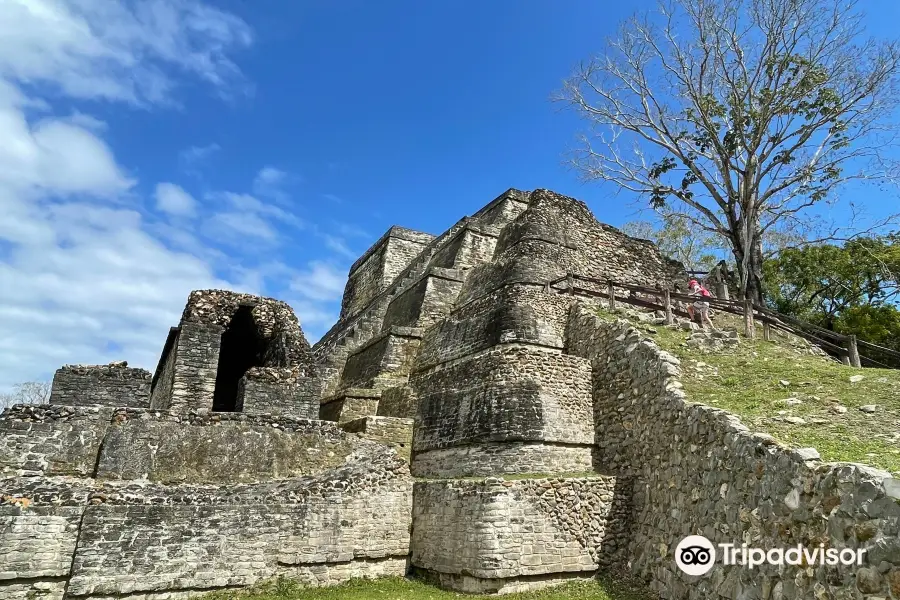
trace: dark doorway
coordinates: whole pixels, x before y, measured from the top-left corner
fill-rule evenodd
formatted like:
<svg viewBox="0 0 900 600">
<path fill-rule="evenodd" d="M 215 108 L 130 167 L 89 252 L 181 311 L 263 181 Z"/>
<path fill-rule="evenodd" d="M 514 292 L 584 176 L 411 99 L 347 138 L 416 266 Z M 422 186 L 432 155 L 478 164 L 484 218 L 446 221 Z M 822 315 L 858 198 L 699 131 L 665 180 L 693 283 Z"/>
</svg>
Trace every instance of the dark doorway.
<svg viewBox="0 0 900 600">
<path fill-rule="evenodd" d="M 265 342 L 260 336 L 252 316 L 252 306 L 240 306 L 222 336 L 219 355 L 213 403 L 213 412 L 232 412 L 239 411 L 243 408 L 237 405 L 238 380 L 252 367 L 260 365 L 260 358 L 263 353 Z"/>
</svg>

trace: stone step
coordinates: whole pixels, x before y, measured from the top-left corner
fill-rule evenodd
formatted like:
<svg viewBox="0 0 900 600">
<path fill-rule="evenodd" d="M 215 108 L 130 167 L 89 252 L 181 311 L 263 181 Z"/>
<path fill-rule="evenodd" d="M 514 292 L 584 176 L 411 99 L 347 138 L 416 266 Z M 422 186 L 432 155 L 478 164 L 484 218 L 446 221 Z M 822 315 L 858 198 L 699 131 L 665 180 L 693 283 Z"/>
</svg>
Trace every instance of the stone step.
<svg viewBox="0 0 900 600">
<path fill-rule="evenodd" d="M 387 444 L 395 448 L 400 455 L 408 462 L 410 458 L 414 420 L 410 418 L 399 418 L 379 416 L 367 416 L 361 418 L 343 422 L 339 425 L 344 431 L 361 434 L 364 438 Z"/>
<path fill-rule="evenodd" d="M 377 414 L 377 409 L 381 391 L 377 389 L 349 388 L 344 389 L 333 395 L 322 399 L 319 414 L 319 419 L 341 423 Z"/>
</svg>

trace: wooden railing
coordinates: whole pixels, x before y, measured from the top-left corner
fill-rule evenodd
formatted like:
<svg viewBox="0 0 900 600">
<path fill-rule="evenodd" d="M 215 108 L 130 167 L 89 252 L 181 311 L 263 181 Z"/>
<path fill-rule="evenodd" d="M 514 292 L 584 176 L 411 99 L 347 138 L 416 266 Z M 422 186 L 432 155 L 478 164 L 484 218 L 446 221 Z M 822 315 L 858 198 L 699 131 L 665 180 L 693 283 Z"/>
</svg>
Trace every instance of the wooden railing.
<svg viewBox="0 0 900 600">
<path fill-rule="evenodd" d="M 900 368 L 900 352 L 861 340 L 854 335 L 843 335 L 777 312 L 748 301 L 737 301 L 705 297 L 702 301 L 707 301 L 712 309 L 742 316 L 744 320 L 744 335 L 749 338 L 756 338 L 756 321 L 762 322 L 764 339 L 770 341 L 772 326 L 809 341 L 848 365 L 858 367 Z M 664 312 L 667 325 L 674 322 L 674 315 L 689 317 L 688 313 L 678 305 L 682 302 L 688 304 L 701 300 L 698 296 L 674 292 L 659 285 L 655 287 L 641 286 L 570 273 L 545 284 L 545 291 L 607 299 L 610 310 L 615 310 L 617 302 Z M 618 294 L 618 290 L 628 291 L 628 296 Z"/>
</svg>

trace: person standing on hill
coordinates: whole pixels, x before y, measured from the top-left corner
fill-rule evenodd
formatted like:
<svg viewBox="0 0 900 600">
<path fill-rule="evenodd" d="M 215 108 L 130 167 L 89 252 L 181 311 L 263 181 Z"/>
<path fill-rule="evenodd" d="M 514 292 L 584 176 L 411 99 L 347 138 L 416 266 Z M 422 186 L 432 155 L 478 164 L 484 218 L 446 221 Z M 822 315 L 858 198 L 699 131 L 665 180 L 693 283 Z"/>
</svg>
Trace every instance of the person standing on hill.
<svg viewBox="0 0 900 600">
<path fill-rule="evenodd" d="M 708 299 L 713 296 L 705 287 L 701 286 L 697 280 L 691 280 L 689 283 L 689 295 L 698 297 L 697 301 L 687 307 L 689 317 L 693 322 L 695 309 L 700 313 L 701 329 L 706 329 L 707 322 L 712 330 L 716 330 L 709 316 L 709 303 Z"/>
</svg>

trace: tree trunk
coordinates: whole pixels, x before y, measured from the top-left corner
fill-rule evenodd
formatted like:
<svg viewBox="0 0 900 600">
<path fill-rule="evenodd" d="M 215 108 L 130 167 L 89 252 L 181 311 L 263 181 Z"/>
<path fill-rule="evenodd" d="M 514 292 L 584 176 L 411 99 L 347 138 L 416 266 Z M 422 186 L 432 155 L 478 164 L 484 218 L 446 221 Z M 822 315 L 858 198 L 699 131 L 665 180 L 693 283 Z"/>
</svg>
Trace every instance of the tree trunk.
<svg viewBox="0 0 900 600">
<path fill-rule="evenodd" d="M 732 249 L 740 282 L 740 297 L 735 300 L 748 299 L 759 306 L 763 304 L 763 288 L 762 271 L 763 257 L 759 232 L 753 232 L 751 241 L 748 248 L 743 235 L 732 237 Z"/>
</svg>

